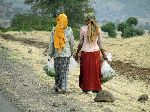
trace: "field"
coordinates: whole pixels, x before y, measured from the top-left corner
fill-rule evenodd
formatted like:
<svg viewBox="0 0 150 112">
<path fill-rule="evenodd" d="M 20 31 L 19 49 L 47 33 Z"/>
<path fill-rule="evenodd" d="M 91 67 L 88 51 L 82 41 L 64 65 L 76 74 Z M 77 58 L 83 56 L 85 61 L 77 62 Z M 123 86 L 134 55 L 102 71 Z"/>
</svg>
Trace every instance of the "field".
<svg viewBox="0 0 150 112">
<path fill-rule="evenodd" d="M 0 45 L 10 50 L 11 50 L 10 57 L 11 59 L 24 64 L 28 65 L 34 71 L 35 75 L 24 76 L 34 80 L 34 78 L 42 84 L 47 89 L 42 89 L 49 91 L 49 95 L 47 91 L 47 93 L 38 95 L 38 90 L 36 91 L 31 89 L 30 92 L 26 91 L 24 92 L 28 93 L 23 97 L 19 96 L 23 96 L 13 88 L 9 87 L 5 88 L 5 91 L 13 95 L 17 100 L 21 102 L 20 105 L 23 105 L 25 111 L 29 110 L 33 111 L 45 112 L 54 111 L 58 111 L 62 110 L 64 112 L 69 111 L 94 112 L 104 111 L 108 108 L 115 112 L 150 112 L 150 99 L 146 102 L 142 103 L 137 101 L 138 97 L 143 94 L 148 94 L 150 97 L 150 35 L 146 35 L 139 37 L 135 37 L 127 39 L 119 38 L 114 39 L 108 38 L 104 38 L 104 45 L 107 53 L 111 53 L 113 57 L 113 61 L 110 63 L 112 67 L 117 73 L 116 77 L 110 81 L 102 85 L 103 89 L 110 91 L 114 95 L 116 99 L 114 103 L 95 103 L 94 100 L 95 94 L 91 93 L 87 94 L 83 94 L 78 86 L 79 67 L 75 68 L 70 71 L 69 80 L 68 84 L 69 94 L 65 95 L 58 95 L 52 94 L 52 90 L 54 83 L 54 78 L 47 76 L 43 70 L 43 66 L 47 61 L 47 57 L 48 45 L 50 33 L 48 32 L 39 32 L 35 31 L 33 32 L 9 32 L 0 34 Z M 3 73 L 1 73 L 1 80 L 0 78 L 1 85 L 5 85 L 6 83 L 11 85 L 11 80 L 3 76 Z M 31 95 L 32 92 L 37 95 L 36 100 L 31 97 L 32 101 L 26 96 Z M 43 106 L 44 102 L 53 102 L 52 105 L 44 105 Z M 75 52 L 77 47 L 78 42 L 76 40 L 75 45 Z M 40 103 L 36 102 L 39 96 Z M 22 79 L 28 84 L 28 80 Z M 12 88 L 12 91 L 8 90 Z"/>
</svg>

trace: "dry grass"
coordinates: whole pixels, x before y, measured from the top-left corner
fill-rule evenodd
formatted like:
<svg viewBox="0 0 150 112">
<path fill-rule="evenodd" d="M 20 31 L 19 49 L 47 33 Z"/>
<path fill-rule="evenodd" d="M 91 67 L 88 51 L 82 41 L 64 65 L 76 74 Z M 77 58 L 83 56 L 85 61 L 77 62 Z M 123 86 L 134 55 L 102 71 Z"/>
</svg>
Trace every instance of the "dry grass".
<svg viewBox="0 0 150 112">
<path fill-rule="evenodd" d="M 125 39 L 120 38 L 116 39 L 105 39 L 105 45 L 107 52 L 111 52 L 113 56 L 114 60 L 120 60 L 124 62 L 128 62 L 134 65 L 135 66 L 143 67 L 146 68 L 150 68 L 150 49 L 149 51 L 150 47 L 150 35 L 146 35 L 144 36 L 131 38 Z"/>
<path fill-rule="evenodd" d="M 95 94 L 87 94 L 89 95 L 82 94 L 80 89 L 78 86 L 79 67 L 73 70 L 75 71 L 71 71 L 69 78 L 69 90 L 73 93 L 71 94 L 66 97 L 77 99 L 78 101 L 85 102 L 86 107 L 83 107 L 83 110 L 87 110 L 89 111 L 93 110 L 93 112 L 97 112 L 105 108 L 110 107 L 113 111 L 122 112 L 133 112 L 142 111 L 143 109 L 148 112 L 149 110 L 150 112 L 150 101 L 147 102 L 143 104 L 137 102 L 137 98 L 142 94 L 146 93 L 150 96 L 150 86 L 139 80 L 132 80 L 132 81 L 122 76 L 118 76 L 114 79 L 103 85 L 103 89 L 110 91 L 116 98 L 116 100 L 113 104 L 107 103 L 94 103 L 93 99 L 95 96 Z M 115 39 L 104 39 L 105 48 L 106 48 L 108 52 L 112 53 L 113 57 L 113 60 L 120 60 L 124 62 L 129 62 L 136 66 L 148 68 L 150 68 L 150 36 L 146 35 L 142 37 L 137 37 L 126 39 L 119 38 Z M 23 45 L 19 42 L 6 41 L 6 40 L 0 38 L 0 44 L 10 49 L 14 52 L 15 52 L 19 53 L 20 61 L 26 62 L 28 64 L 33 67 L 35 71 L 40 79 L 52 86 L 53 86 L 54 80 L 46 75 L 43 70 L 43 63 L 46 63 L 47 59 L 47 57 L 42 53 L 46 50 L 43 48 L 40 49 L 34 46 Z M 9 32 L 6 34 L 10 34 L 17 38 L 30 38 L 41 41 L 46 42 L 50 41 L 49 40 L 49 32 L 38 32 L 34 31 L 36 32 Z M 33 49 L 31 53 L 27 53 L 29 49 Z M 75 46 L 77 46 L 78 42 L 75 42 Z"/>
</svg>

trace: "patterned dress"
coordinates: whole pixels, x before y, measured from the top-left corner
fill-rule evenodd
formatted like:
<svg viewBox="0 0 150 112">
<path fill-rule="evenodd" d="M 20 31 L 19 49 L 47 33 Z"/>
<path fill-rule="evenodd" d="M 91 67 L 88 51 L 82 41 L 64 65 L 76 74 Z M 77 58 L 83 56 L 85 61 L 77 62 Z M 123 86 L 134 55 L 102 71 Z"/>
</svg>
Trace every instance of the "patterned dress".
<svg viewBox="0 0 150 112">
<path fill-rule="evenodd" d="M 49 52 L 49 56 L 54 58 L 54 66 L 56 75 L 55 78 L 55 84 L 56 88 L 55 91 L 58 92 L 65 91 L 66 93 L 67 89 L 67 81 L 69 72 L 69 68 L 70 58 L 72 56 L 73 52 L 74 38 L 72 29 L 69 27 L 68 26 L 65 30 L 66 43 L 64 48 L 62 50 L 60 54 L 58 52 L 54 47 L 54 32 L 55 28 L 53 28 L 52 33 L 50 39 L 49 50 L 50 48 Z"/>
</svg>

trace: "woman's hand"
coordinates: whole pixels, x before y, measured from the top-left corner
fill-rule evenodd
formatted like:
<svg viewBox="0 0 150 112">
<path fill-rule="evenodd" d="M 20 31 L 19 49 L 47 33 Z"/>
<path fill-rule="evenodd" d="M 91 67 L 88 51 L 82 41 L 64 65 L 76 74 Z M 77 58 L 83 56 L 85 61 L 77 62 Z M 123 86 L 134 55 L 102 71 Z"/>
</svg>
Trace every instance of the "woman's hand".
<svg viewBox="0 0 150 112">
<path fill-rule="evenodd" d="M 108 59 L 106 55 L 103 55 L 103 59 L 107 61 L 108 61 Z"/>
</svg>

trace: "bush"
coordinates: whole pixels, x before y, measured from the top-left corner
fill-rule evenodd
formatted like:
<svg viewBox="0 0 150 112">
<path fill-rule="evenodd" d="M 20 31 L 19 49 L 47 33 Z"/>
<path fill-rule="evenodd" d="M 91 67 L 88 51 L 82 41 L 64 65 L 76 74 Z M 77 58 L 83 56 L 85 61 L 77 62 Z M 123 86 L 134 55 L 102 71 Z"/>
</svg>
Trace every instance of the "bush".
<svg viewBox="0 0 150 112">
<path fill-rule="evenodd" d="M 46 31 L 50 31 L 52 28 L 54 24 L 54 20 L 52 18 L 51 20 L 47 17 L 45 17 L 33 14 L 21 14 L 17 15 L 12 19 L 11 24 L 11 29 L 15 31 L 29 31 L 36 30 L 40 31 L 42 30 Z"/>
<path fill-rule="evenodd" d="M 144 34 L 144 31 L 139 29 L 135 29 L 132 27 L 128 27 L 124 29 L 121 36 L 127 38 L 135 36 L 140 36 Z"/>
<path fill-rule="evenodd" d="M 140 29 L 135 29 L 135 35 L 140 36 L 144 34 L 144 31 Z"/>
<path fill-rule="evenodd" d="M 117 30 L 123 32 L 124 29 L 127 28 L 128 25 L 125 23 L 121 23 L 116 27 L 118 27 Z"/>
<path fill-rule="evenodd" d="M 121 36 L 127 38 L 135 36 L 133 27 L 128 27 L 124 29 Z"/>
<path fill-rule="evenodd" d="M 73 28 L 74 38 L 75 40 L 79 40 L 80 38 L 80 29 L 78 28 Z"/>
<path fill-rule="evenodd" d="M 11 28 L 8 28 L 0 27 L 0 31 L 2 32 L 6 32 L 11 30 Z"/>
<path fill-rule="evenodd" d="M 128 18 L 128 20 L 124 23 L 120 23 L 118 26 L 118 31 L 121 31 L 122 33 L 122 35 L 120 36 L 127 38 L 135 36 L 140 36 L 144 34 L 144 31 L 140 29 L 135 29 L 134 26 L 135 26 L 139 23 L 138 22 L 137 18 L 133 17 L 132 17 Z"/>
<path fill-rule="evenodd" d="M 129 26 L 133 26 L 132 25 L 136 26 L 138 23 L 138 22 L 137 18 L 133 17 L 131 17 L 129 18 L 128 19 L 126 22 Z"/>
<path fill-rule="evenodd" d="M 114 23 L 108 22 L 110 23 L 107 23 L 101 27 L 102 31 L 107 32 L 109 33 L 107 34 L 111 37 L 115 38 L 117 34 L 116 31 L 116 27 Z"/>
<path fill-rule="evenodd" d="M 108 32 L 108 35 L 113 38 L 116 38 L 117 34 L 115 30 L 114 30 L 110 32 Z"/>
</svg>

